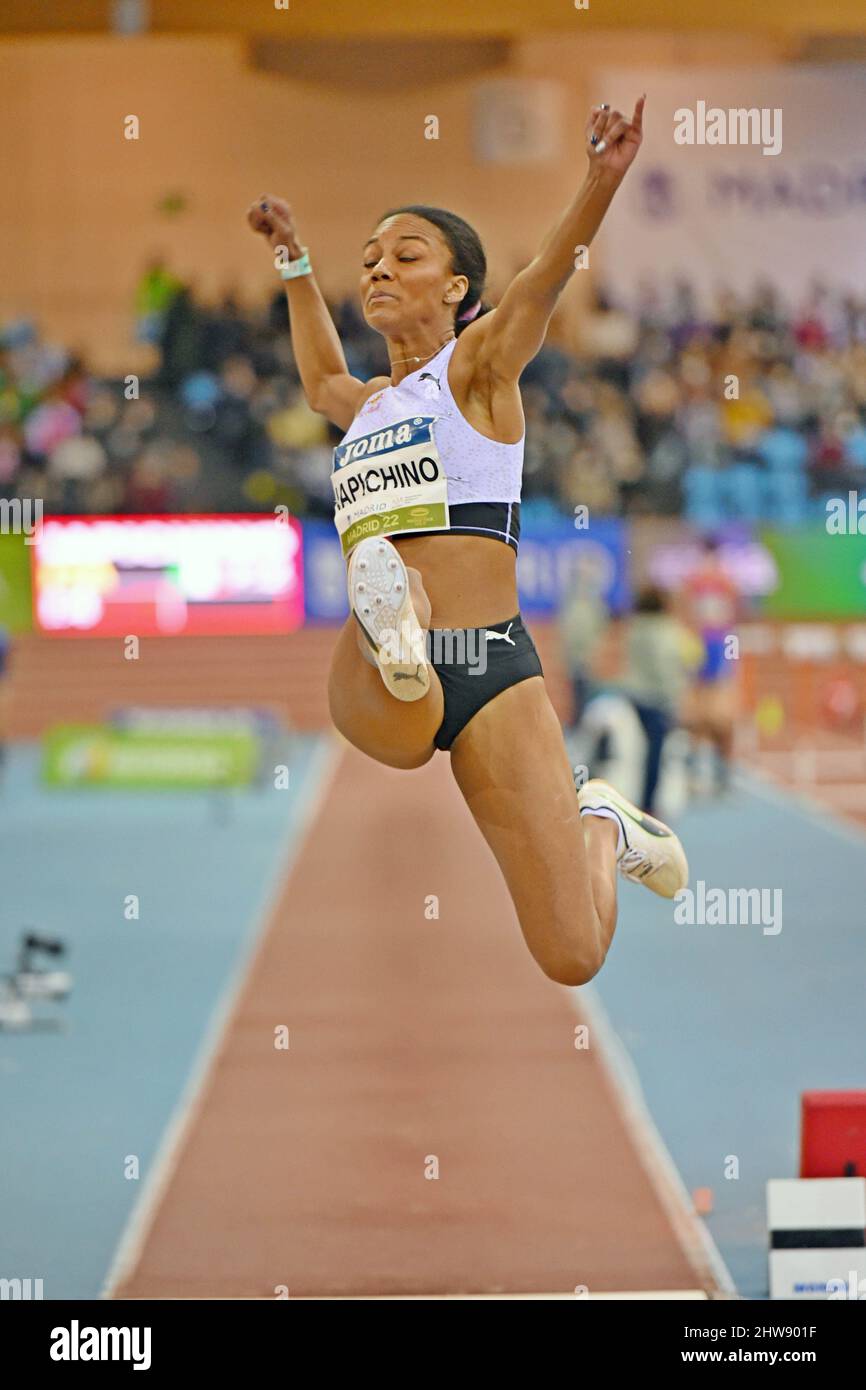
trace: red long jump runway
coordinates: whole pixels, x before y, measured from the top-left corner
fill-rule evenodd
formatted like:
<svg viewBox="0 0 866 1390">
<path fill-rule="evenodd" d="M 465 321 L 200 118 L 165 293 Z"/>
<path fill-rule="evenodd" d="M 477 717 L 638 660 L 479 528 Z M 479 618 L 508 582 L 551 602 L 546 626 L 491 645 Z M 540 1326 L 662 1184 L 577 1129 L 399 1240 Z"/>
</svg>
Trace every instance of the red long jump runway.
<svg viewBox="0 0 866 1390">
<path fill-rule="evenodd" d="M 138 1238 L 127 1240 L 107 1295 L 117 1298 L 275 1298 L 284 1287 L 290 1297 L 533 1295 L 677 1290 L 700 1298 L 720 1291 L 693 1222 L 647 1165 L 646 1144 L 629 1124 L 590 1023 L 590 1049 L 576 1050 L 574 995 L 546 979 L 528 955 L 498 870 L 457 791 L 444 755 L 416 773 L 391 772 L 346 747 L 269 922 L 165 1171 L 137 1216 Z M 289 1050 L 274 1048 L 275 1028 L 289 1027 Z M 425 902 L 438 896 L 439 919 L 425 917 Z"/>
</svg>

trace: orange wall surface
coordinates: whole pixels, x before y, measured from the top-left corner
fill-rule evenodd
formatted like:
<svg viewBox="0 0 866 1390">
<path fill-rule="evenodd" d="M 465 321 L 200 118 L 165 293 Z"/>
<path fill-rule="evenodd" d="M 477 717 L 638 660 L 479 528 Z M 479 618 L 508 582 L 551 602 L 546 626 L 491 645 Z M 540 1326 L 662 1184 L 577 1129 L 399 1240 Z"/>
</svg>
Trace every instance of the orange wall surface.
<svg viewBox="0 0 866 1390">
<path fill-rule="evenodd" d="M 132 297 L 145 258 L 158 251 L 207 298 L 234 286 L 244 298 L 259 299 L 275 281 L 269 255 L 244 227 L 245 208 L 263 189 L 291 199 L 326 293 L 354 289 L 362 241 L 380 213 L 394 202 L 425 201 L 452 207 L 477 225 L 488 247 L 493 295 L 529 255 L 575 190 L 584 171 L 583 130 L 587 108 L 595 99 L 623 105 L 648 88 L 653 66 L 756 63 L 785 57 L 784 41 L 732 36 L 599 35 L 529 39 L 505 48 L 505 62 L 477 73 L 478 78 L 522 75 L 556 79 L 564 87 L 565 135 L 558 158 L 535 166 L 479 166 L 472 152 L 472 98 L 476 74 L 448 80 L 452 41 L 437 43 L 424 79 L 377 89 L 347 77 L 344 61 L 335 82 L 320 63 L 308 77 L 290 80 L 252 66 L 245 41 L 228 37 L 56 38 L 8 40 L 0 45 L 0 318 L 35 313 L 46 335 L 85 352 L 97 369 L 121 373 L 146 367 L 148 358 L 133 336 Z M 635 65 L 634 91 L 600 93 L 595 73 L 625 64 Z M 183 195 L 187 208 L 174 218 L 158 211 L 159 201 L 174 192 Z M 567 296 L 572 311 L 586 291 L 587 277 L 577 276 Z M 438 116 L 440 139 L 424 139 L 425 116 Z M 124 117 L 139 118 L 140 139 L 124 139 Z"/>
</svg>

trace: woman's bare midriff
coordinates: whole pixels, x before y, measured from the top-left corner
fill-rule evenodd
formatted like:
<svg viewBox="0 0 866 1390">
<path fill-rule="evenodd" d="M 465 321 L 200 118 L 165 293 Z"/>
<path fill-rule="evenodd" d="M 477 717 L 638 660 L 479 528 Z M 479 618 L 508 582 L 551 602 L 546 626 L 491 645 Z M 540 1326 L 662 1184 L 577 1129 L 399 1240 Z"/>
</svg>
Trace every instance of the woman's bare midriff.
<svg viewBox="0 0 866 1390">
<path fill-rule="evenodd" d="M 463 536 L 444 533 L 440 535 L 392 537 L 406 565 L 419 571 L 432 607 L 431 626 L 454 628 L 484 627 L 513 618 L 519 609 L 516 579 L 516 553 L 506 542 L 473 535 Z"/>
</svg>

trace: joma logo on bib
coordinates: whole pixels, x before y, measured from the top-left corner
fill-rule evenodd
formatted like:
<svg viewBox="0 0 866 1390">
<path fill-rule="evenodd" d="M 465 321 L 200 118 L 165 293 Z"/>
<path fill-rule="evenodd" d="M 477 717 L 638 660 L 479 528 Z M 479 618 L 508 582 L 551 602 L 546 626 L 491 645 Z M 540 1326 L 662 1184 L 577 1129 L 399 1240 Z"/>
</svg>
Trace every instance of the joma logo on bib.
<svg viewBox="0 0 866 1390">
<path fill-rule="evenodd" d="M 335 501 L 335 519 L 344 555 L 365 536 L 449 528 L 447 481 L 443 471 L 433 432 L 435 416 L 416 416 L 342 444 L 335 449 L 332 479 Z"/>
</svg>

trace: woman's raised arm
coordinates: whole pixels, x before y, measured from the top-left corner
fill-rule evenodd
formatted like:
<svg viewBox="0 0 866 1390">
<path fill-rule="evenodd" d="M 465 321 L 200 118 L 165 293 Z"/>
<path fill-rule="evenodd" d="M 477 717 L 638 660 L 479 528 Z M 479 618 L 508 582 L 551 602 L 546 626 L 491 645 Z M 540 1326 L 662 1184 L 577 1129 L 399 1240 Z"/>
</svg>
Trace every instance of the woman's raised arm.
<svg viewBox="0 0 866 1390">
<path fill-rule="evenodd" d="M 323 415 L 344 430 L 349 427 L 370 385 L 350 376 L 340 340 L 326 303 L 312 273 L 285 280 L 288 303 L 292 345 L 305 396 L 310 408 Z M 247 220 L 254 231 L 263 235 L 274 253 L 281 247 L 289 260 L 299 259 L 303 253 L 291 207 L 282 199 L 264 195 L 248 211 Z"/>
<path fill-rule="evenodd" d="M 574 271 L 579 248 L 589 246 L 627 170 L 641 145 L 644 96 L 638 99 L 631 120 L 605 106 L 592 107 L 586 130 L 586 143 L 589 165 L 584 183 L 527 267 L 514 278 L 494 311 L 466 329 L 463 335 L 477 367 L 483 367 L 492 377 L 514 383 L 526 365 L 540 350 L 557 300 Z"/>
</svg>

